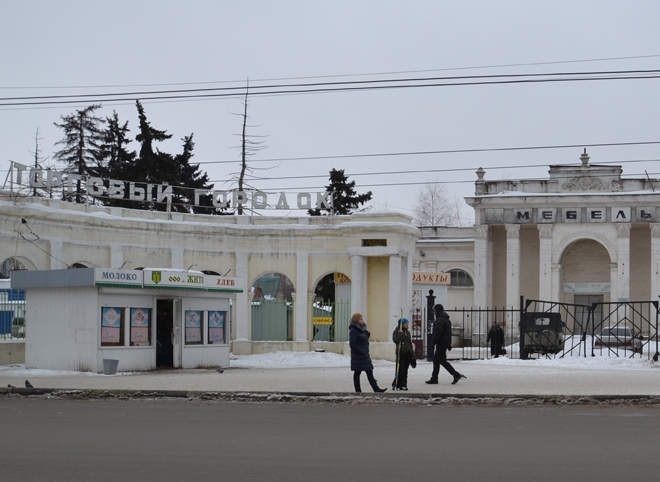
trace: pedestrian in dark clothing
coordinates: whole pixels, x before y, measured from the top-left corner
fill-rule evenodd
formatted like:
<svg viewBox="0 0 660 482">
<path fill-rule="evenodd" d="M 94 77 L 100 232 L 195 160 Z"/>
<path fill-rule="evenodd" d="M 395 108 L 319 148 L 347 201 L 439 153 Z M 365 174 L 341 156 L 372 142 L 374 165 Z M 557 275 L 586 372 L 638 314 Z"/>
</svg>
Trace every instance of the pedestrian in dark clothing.
<svg viewBox="0 0 660 482">
<path fill-rule="evenodd" d="M 373 374 L 373 365 L 369 353 L 369 339 L 370 335 L 362 316 L 359 312 L 352 315 L 351 322 L 349 326 L 349 344 L 351 351 L 351 369 L 354 373 L 353 377 L 355 392 L 361 392 L 360 378 L 362 371 L 366 372 L 367 378 L 374 392 L 384 392 L 388 389 L 383 389 L 379 388 Z"/>
<path fill-rule="evenodd" d="M 396 346 L 396 362 L 397 372 L 391 388 L 395 389 L 407 391 L 408 370 L 409 366 L 416 367 L 416 360 L 414 356 L 414 350 L 411 335 L 409 331 L 409 319 L 403 318 L 398 321 L 397 327 L 392 334 L 392 339 Z"/>
<path fill-rule="evenodd" d="M 468 378 L 457 372 L 447 360 L 446 355 L 447 350 L 451 350 L 451 322 L 448 315 L 441 304 L 434 305 L 435 319 L 433 330 L 433 343 L 435 346 L 435 350 L 433 362 L 433 372 L 430 380 L 426 381 L 427 384 L 437 384 L 440 366 L 444 367 L 453 377 L 452 384 L 456 384 L 461 378 Z"/>
<path fill-rule="evenodd" d="M 487 342 L 491 342 L 491 355 L 497 358 L 502 352 L 504 344 L 504 332 L 502 328 L 497 321 L 493 321 L 490 329 L 487 335 Z"/>
</svg>

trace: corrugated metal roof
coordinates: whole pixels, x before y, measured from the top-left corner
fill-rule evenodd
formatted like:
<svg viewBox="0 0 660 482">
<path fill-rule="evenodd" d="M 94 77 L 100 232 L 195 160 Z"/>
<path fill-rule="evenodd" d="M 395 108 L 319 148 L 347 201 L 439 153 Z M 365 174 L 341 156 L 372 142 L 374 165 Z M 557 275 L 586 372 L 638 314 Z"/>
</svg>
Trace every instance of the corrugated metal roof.
<svg viewBox="0 0 660 482">
<path fill-rule="evenodd" d="M 51 270 L 45 271 L 15 271 L 11 272 L 11 284 L 12 288 L 28 289 L 29 288 L 49 288 L 78 287 L 95 286 L 95 272 L 94 268 L 78 268 L 74 269 Z"/>
</svg>

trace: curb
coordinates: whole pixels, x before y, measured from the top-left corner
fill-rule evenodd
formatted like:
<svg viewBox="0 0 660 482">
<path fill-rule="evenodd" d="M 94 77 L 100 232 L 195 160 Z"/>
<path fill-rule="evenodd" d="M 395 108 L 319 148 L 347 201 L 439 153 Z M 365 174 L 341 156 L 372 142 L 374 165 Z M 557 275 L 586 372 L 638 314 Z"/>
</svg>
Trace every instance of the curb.
<svg viewBox="0 0 660 482">
<path fill-rule="evenodd" d="M 638 395 L 573 395 L 569 396 L 551 395 L 453 394 L 434 393 L 430 394 L 408 394 L 402 395 L 398 392 L 379 394 L 363 393 L 358 395 L 353 392 L 262 392 L 256 391 L 234 392 L 186 391 L 182 390 L 113 390 L 91 389 L 59 389 L 9 387 L 0 389 L 0 397 L 40 397 L 48 399 L 91 400 L 105 399 L 116 400 L 138 400 L 161 399 L 192 401 L 227 402 L 280 403 L 357 404 L 453 405 L 489 405 L 493 406 L 546 405 L 566 406 L 577 405 L 619 405 L 660 406 L 660 396 Z"/>
</svg>

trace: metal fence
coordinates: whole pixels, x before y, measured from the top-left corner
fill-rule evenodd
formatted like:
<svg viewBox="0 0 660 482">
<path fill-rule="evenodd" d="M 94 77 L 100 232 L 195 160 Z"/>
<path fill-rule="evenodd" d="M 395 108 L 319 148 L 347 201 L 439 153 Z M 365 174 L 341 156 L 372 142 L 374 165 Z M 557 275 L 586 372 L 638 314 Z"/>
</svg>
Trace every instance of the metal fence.
<svg viewBox="0 0 660 482">
<path fill-rule="evenodd" d="M 257 341 L 291 341 L 292 337 L 293 303 L 281 300 L 260 298 L 252 301 L 251 312 L 252 320 L 251 324 L 252 334 L 252 340 Z"/>
<path fill-rule="evenodd" d="M 485 309 L 469 308 L 463 308 L 445 309 L 452 322 L 452 349 L 447 356 L 454 359 L 483 359 L 503 355 L 501 351 L 497 353 L 491 351 L 495 346 L 490 342 L 488 333 L 493 322 L 497 322 L 501 327 L 504 333 L 504 342 L 503 347 L 507 352 L 503 356 L 513 357 L 517 353 L 512 353 L 519 339 L 518 324 L 521 313 L 520 309 L 502 307 Z"/>
<path fill-rule="evenodd" d="M 343 301 L 325 302 L 325 301 L 314 302 L 313 309 L 313 341 L 343 342 L 347 342 L 349 338 L 348 328 L 350 324 L 351 314 L 351 305 L 350 301 L 345 300 Z"/>
<path fill-rule="evenodd" d="M 658 362 L 659 354 L 658 329 L 659 315 L 657 301 L 614 302 L 586 305 L 566 304 L 535 300 L 528 300 L 525 304 L 525 311 L 548 312 L 560 312 L 564 323 L 564 350 L 556 355 L 560 357 L 575 356 L 589 356 L 593 357 L 608 356 L 652 359 Z"/>
<path fill-rule="evenodd" d="M 24 290 L 13 289 L 9 288 L 0 288 L 0 339 L 25 339 L 25 294 Z"/>
<path fill-rule="evenodd" d="M 490 358 L 501 355 L 493 352 L 493 346 L 488 337 L 488 331 L 493 321 L 498 322 L 504 331 L 506 358 L 535 358 L 596 357 L 603 356 L 652 359 L 657 362 L 660 357 L 660 341 L 658 335 L 659 314 L 658 301 L 648 301 L 608 303 L 595 303 L 591 305 L 584 305 L 521 299 L 520 308 L 490 308 L 486 309 L 464 308 L 445 309 L 452 322 L 452 349 L 448 354 L 448 358 L 469 360 Z M 520 323 L 526 316 L 535 313 L 558 313 L 561 320 L 561 340 L 544 338 L 548 345 L 554 344 L 562 348 L 557 350 L 539 350 L 529 354 L 521 352 L 521 337 L 523 342 L 528 329 Z M 433 358 L 430 348 L 433 319 L 429 320 L 427 310 L 417 313 L 413 325 L 412 336 L 417 358 Z"/>
</svg>

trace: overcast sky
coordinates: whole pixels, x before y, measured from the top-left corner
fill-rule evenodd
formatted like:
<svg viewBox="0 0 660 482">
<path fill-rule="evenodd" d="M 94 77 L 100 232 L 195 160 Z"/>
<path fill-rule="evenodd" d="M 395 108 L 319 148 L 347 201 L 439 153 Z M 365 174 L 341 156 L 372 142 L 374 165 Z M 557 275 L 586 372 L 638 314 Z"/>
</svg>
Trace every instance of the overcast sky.
<svg viewBox="0 0 660 482">
<path fill-rule="evenodd" d="M 476 168 L 486 169 L 486 179 L 546 177 L 549 164 L 577 163 L 583 147 L 547 148 L 601 144 L 659 142 L 660 96 L 656 95 L 660 78 L 568 82 L 563 74 L 558 82 L 506 83 L 513 78 L 437 79 L 443 77 L 526 74 L 572 73 L 603 72 L 660 69 L 660 3 L 654 0 L 462 1 L 234 1 L 34 1 L 4 2 L 0 30 L 0 98 L 0 174 L 3 182 L 11 161 L 33 164 L 37 128 L 43 158 L 51 156 L 63 134 L 52 123 L 93 102 L 103 103 L 102 117 L 111 116 L 114 109 L 137 135 L 137 116 L 134 99 L 141 98 L 151 125 L 174 136 L 159 149 L 177 154 L 183 137 L 194 133 L 194 162 L 201 164 L 219 190 L 235 187 L 240 142 L 242 98 L 235 96 L 153 100 L 137 92 L 210 88 L 244 87 L 248 78 L 254 95 L 249 100 L 250 134 L 264 136 L 266 148 L 252 157 L 255 175 L 269 179 L 251 181 L 252 186 L 267 191 L 323 191 L 330 168 L 344 169 L 360 191 L 373 190 L 373 209 L 411 213 L 423 183 L 441 181 L 450 197 L 473 195 Z M 621 163 L 626 177 L 660 176 L 658 144 L 588 147 L 592 163 Z M 284 88 L 294 93 L 260 95 L 260 86 L 356 81 L 391 80 L 393 88 L 300 94 L 300 85 Z M 15 97 L 90 95 L 84 102 L 42 106 L 7 104 L 35 102 Z M 487 80 L 496 84 L 409 87 L 422 84 L 454 84 Z M 101 94 L 120 94 L 121 101 L 107 101 Z M 502 148 L 547 147 L 525 151 Z M 403 82 L 424 77 L 436 80 Z"/>
</svg>

